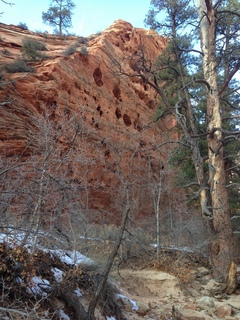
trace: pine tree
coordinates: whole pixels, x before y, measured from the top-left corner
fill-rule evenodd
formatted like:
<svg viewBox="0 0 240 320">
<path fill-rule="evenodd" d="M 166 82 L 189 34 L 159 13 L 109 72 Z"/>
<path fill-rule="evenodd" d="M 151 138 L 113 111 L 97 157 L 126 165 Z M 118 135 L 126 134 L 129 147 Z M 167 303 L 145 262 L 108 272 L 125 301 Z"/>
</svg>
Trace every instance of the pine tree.
<svg viewBox="0 0 240 320">
<path fill-rule="evenodd" d="M 149 83 L 158 91 L 160 98 L 158 118 L 171 113 L 177 121 L 182 139 L 180 156 L 182 161 L 187 156 L 185 170 L 189 179 L 189 185 L 195 186 L 195 190 L 199 197 L 203 217 L 212 230 L 213 239 L 209 246 L 210 259 L 214 272 L 214 277 L 226 284 L 225 291 L 230 293 L 234 290 L 233 286 L 229 287 L 228 271 L 234 263 L 234 240 L 231 225 L 231 215 L 229 185 L 235 196 L 239 194 L 236 187 L 240 188 L 238 183 L 233 183 L 233 178 L 239 178 L 239 138 L 240 132 L 236 122 L 239 117 L 239 93 L 236 75 L 240 68 L 238 35 L 239 31 L 239 4 L 237 0 L 225 1 L 218 1 L 214 4 L 211 0 L 199 0 L 198 11 L 191 0 L 152 0 L 150 9 L 145 20 L 146 24 L 169 38 L 168 46 L 158 59 L 152 78 Z"/>
<path fill-rule="evenodd" d="M 47 12 L 42 12 L 42 16 L 43 22 L 50 25 L 50 26 L 54 26 L 58 28 L 59 34 L 62 35 L 63 31 L 72 26 L 72 16 L 73 12 L 71 11 L 75 8 L 75 4 L 70 0 L 52 0 L 51 4 Z"/>
</svg>

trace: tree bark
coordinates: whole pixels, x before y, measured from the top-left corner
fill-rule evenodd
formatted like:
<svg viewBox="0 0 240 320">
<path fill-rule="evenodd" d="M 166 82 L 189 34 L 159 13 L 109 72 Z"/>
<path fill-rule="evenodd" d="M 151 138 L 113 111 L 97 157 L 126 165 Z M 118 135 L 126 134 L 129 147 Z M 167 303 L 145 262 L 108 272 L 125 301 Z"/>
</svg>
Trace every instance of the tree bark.
<svg viewBox="0 0 240 320">
<path fill-rule="evenodd" d="M 228 272 L 234 260 L 234 243 L 230 217 L 230 208 L 228 200 L 228 194 L 226 186 L 226 179 L 224 165 L 223 153 L 222 132 L 219 130 L 213 130 L 213 129 L 222 127 L 219 92 L 217 83 L 216 62 L 216 52 L 215 33 L 216 29 L 215 20 L 215 9 L 211 0 L 199 0 L 199 11 L 200 25 L 201 45 L 203 56 L 203 64 L 204 80 L 208 83 L 207 94 L 207 111 L 208 131 L 213 132 L 208 135 L 209 178 L 210 202 L 208 205 L 212 213 L 212 222 L 214 237 L 210 246 L 210 254 L 211 264 L 213 267 L 214 277 L 219 280 L 226 283 L 228 282 Z"/>
</svg>

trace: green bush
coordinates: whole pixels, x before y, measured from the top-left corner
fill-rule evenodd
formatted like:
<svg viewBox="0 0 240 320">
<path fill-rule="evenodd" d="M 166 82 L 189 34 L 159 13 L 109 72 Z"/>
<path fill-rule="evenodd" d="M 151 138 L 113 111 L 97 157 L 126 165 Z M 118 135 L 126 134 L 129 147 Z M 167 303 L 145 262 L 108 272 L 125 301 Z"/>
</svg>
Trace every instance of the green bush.
<svg viewBox="0 0 240 320">
<path fill-rule="evenodd" d="M 42 59 L 46 57 L 43 53 L 42 55 L 42 51 L 46 51 L 47 49 L 45 44 L 41 42 L 34 39 L 25 39 L 23 42 L 23 44 L 21 50 L 22 53 L 24 58 L 27 59 L 34 61 L 35 61 L 38 59 Z"/>
<path fill-rule="evenodd" d="M 74 45 L 70 45 L 64 52 L 64 55 L 67 56 L 69 56 L 73 54 L 77 51 L 78 44 L 72 44 Z"/>
<path fill-rule="evenodd" d="M 4 67 L 5 70 L 9 73 L 27 72 L 31 73 L 34 72 L 34 68 L 28 66 L 24 60 L 15 60 L 14 62 L 10 64 L 6 64 Z"/>
<path fill-rule="evenodd" d="M 24 30 L 28 30 L 28 27 L 26 23 L 20 22 L 19 23 L 17 26 L 22 29 Z"/>
<path fill-rule="evenodd" d="M 88 38 L 80 36 L 78 39 L 78 43 L 81 44 L 85 44 L 89 42 Z"/>
<path fill-rule="evenodd" d="M 88 56 L 88 52 L 87 47 L 83 46 L 82 46 L 80 50 L 80 53 L 84 56 Z"/>
</svg>

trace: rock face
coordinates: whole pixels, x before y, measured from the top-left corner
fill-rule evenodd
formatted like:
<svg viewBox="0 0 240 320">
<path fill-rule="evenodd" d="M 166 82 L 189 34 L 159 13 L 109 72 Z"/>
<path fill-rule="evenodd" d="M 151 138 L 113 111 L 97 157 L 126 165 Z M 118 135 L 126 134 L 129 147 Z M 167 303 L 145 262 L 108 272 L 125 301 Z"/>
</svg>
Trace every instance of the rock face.
<svg viewBox="0 0 240 320">
<path fill-rule="evenodd" d="M 77 144 L 74 148 L 75 153 L 81 154 L 81 160 L 65 166 L 69 182 L 77 184 L 79 188 L 89 191 L 88 206 L 94 209 L 111 211 L 115 200 L 113 196 L 121 183 L 120 182 L 136 175 L 140 176 L 148 168 L 151 161 L 155 162 L 154 175 L 160 171 L 155 166 L 163 163 L 167 153 L 166 149 L 161 153 L 154 147 L 164 141 L 163 132 L 168 128 L 173 128 L 175 124 L 174 119 L 168 118 L 157 122 L 153 121 L 158 101 L 155 91 L 143 82 L 140 78 L 124 75 L 133 70 L 133 57 L 137 57 L 143 50 L 146 57 L 154 61 L 166 45 L 167 39 L 143 29 L 137 29 L 125 21 L 118 20 L 100 34 L 86 38 L 69 37 L 61 39 L 47 34 L 36 34 L 16 27 L 0 24 L 1 36 L 0 46 L 3 53 L 1 57 L 1 64 L 10 63 L 21 57 L 21 48 L 23 39 L 30 38 L 43 42 L 47 46 L 46 59 L 30 63 L 35 69 L 35 73 L 16 73 L 10 74 L 3 71 L 1 85 L 0 134 L 1 156 L 8 159 L 18 157 L 19 161 L 28 161 L 33 154 L 42 154 L 36 136 L 44 136 L 46 130 L 42 124 L 35 125 L 41 119 L 50 121 L 55 131 L 59 133 L 66 123 L 73 123 L 75 117 L 81 125 L 81 132 L 77 138 Z M 153 207 L 144 199 L 138 209 L 138 215 L 144 215 Z M 63 51 L 75 44 L 76 52 L 70 56 L 66 56 Z M 71 146 L 64 138 L 58 139 L 64 151 Z M 142 196 L 142 191 L 138 191 L 138 201 Z M 83 185 L 83 173 L 85 177 L 85 181 L 86 189 Z M 176 134 L 172 133 L 172 138 L 177 138 Z M 86 171 L 86 161 L 89 167 Z M 85 206 L 87 201 L 82 199 Z"/>
</svg>

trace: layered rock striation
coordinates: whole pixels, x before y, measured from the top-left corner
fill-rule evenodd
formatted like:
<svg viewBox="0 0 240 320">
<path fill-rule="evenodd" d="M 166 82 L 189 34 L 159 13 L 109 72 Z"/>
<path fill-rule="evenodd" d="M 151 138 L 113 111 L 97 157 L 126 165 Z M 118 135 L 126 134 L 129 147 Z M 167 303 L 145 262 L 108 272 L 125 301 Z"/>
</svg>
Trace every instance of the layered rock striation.
<svg viewBox="0 0 240 320">
<path fill-rule="evenodd" d="M 62 169 L 68 182 L 77 186 L 84 195 L 81 199 L 82 206 L 97 210 L 117 212 L 123 197 L 116 201 L 116 191 L 128 184 L 135 185 L 133 193 L 136 200 L 142 203 L 138 205 L 137 216 L 152 212 L 152 205 L 145 199 L 147 186 L 146 181 L 146 173 L 151 166 L 151 176 L 158 175 L 160 167 L 164 167 L 164 162 L 168 153 L 166 149 L 160 151 L 155 147 L 170 137 L 163 134 L 168 129 L 173 128 L 176 122 L 170 117 L 154 123 L 154 115 L 157 109 L 158 99 L 155 90 L 143 82 L 141 78 L 132 76 L 134 59 L 142 51 L 149 60 L 154 61 L 167 44 L 167 39 L 154 32 L 135 28 L 129 23 L 118 19 L 108 28 L 100 34 L 86 38 L 72 37 L 59 38 L 48 34 L 38 34 L 12 26 L 0 24 L 1 38 L 0 45 L 2 53 L 0 61 L 2 65 L 21 59 L 21 48 L 24 39 L 34 39 L 46 45 L 45 59 L 27 63 L 36 69 L 34 73 L 8 73 L 2 70 L 0 97 L 0 134 L 1 158 L 29 162 L 33 155 L 39 159 L 43 156 L 44 146 L 40 146 L 46 139 L 46 133 L 51 125 L 52 131 L 48 139 L 53 144 L 57 139 L 58 153 L 62 158 Z M 71 45 L 76 51 L 71 55 L 66 55 L 67 50 Z M 177 137 L 172 133 L 172 139 Z"/>
</svg>

